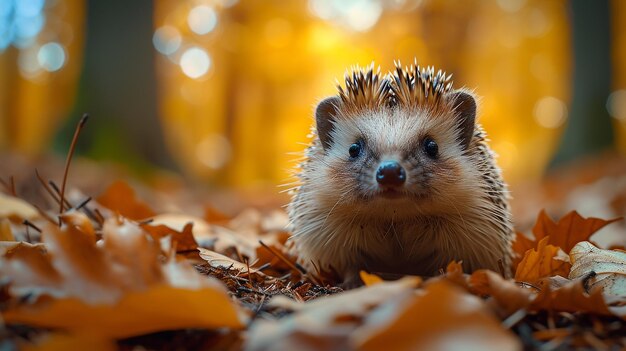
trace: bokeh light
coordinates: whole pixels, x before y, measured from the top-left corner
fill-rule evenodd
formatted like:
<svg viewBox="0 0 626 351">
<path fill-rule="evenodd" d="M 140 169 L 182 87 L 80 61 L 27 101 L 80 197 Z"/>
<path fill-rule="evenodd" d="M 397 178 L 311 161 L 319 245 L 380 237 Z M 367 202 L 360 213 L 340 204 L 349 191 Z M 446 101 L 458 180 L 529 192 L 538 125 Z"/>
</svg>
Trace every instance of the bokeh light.
<svg viewBox="0 0 626 351">
<path fill-rule="evenodd" d="M 231 148 L 230 143 L 223 135 L 215 134 L 211 134 L 201 139 L 201 141 L 197 144 L 196 151 L 196 156 L 203 165 L 212 169 L 219 169 L 225 166 L 230 159 L 231 155 Z"/>
<path fill-rule="evenodd" d="M 180 59 L 180 65 L 182 70 L 184 74 L 191 78 L 195 79 L 199 78 L 203 76 L 207 73 L 209 69 L 211 64 L 211 60 L 207 52 L 203 49 L 199 47 L 191 47 L 185 51 L 182 55 Z"/>
<path fill-rule="evenodd" d="M 43 44 L 38 51 L 37 60 L 40 66 L 47 71 L 52 72 L 59 70 L 64 65 L 66 58 L 65 50 L 63 48 L 59 43 L 53 42 Z"/>
<path fill-rule="evenodd" d="M 212 31 L 215 27 L 217 23 L 217 16 L 214 10 L 210 7 L 206 5 L 201 5 L 193 8 L 189 13 L 187 20 L 189 26 L 192 31 L 197 34 L 202 35 L 206 34 Z"/>
<path fill-rule="evenodd" d="M 613 92 L 612 92 L 607 100 L 606 108 L 610 115 L 614 118 L 621 121 L 626 121 L 626 90 L 618 90 Z"/>
<path fill-rule="evenodd" d="M 558 128 L 565 122 L 567 115 L 567 108 L 564 102 L 554 97 L 549 96 L 541 99 L 535 104 L 534 111 L 534 117 L 537 123 L 543 127 L 548 128 Z"/>
<path fill-rule="evenodd" d="M 166 25 L 161 27 L 156 30 L 153 36 L 153 44 L 156 50 L 165 55 L 170 55 L 176 52 L 180 47 L 182 42 L 182 38 L 179 31 L 173 26 Z"/>
<path fill-rule="evenodd" d="M 330 20 L 357 31 L 366 31 L 375 25 L 378 21 L 383 12 L 383 6 L 382 1 L 378 0 L 309 0 L 309 7 L 313 14 L 325 20 Z"/>
</svg>

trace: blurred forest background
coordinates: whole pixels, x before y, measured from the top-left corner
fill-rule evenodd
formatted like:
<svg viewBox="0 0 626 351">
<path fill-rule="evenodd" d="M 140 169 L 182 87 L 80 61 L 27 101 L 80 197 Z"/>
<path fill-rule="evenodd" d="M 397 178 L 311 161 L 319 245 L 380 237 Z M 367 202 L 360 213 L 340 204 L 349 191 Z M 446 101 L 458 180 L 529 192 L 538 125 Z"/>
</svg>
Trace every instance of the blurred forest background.
<svg viewBox="0 0 626 351">
<path fill-rule="evenodd" d="M 37 157 L 53 152 L 64 156 L 79 118 L 86 111 L 92 118 L 80 138 L 78 153 L 92 159 L 119 162 L 141 175 L 162 168 L 174 170 L 195 181 L 230 188 L 272 188 L 287 181 L 295 160 L 306 144 L 315 102 L 335 92 L 335 83 L 352 64 L 367 65 L 373 61 L 385 72 L 393 67 L 393 60 L 431 65 L 453 74 L 455 85 L 473 88 L 481 98 L 480 119 L 490 136 L 506 179 L 514 185 L 540 180 L 550 167 L 600 153 L 626 154 L 626 1 L 488 0 L 456 1 L 424 0 L 110 0 L 0 0 L 0 152 Z"/>
</svg>

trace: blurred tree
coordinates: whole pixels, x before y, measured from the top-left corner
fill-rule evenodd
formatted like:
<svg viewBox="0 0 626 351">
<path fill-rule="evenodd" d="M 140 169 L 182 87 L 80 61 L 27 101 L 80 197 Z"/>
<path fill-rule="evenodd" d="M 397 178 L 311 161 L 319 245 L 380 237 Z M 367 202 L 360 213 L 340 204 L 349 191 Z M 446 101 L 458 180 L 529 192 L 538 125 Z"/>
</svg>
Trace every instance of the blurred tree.
<svg viewBox="0 0 626 351">
<path fill-rule="evenodd" d="M 570 109 L 570 116 L 559 149 L 551 163 L 552 167 L 571 161 L 581 156 L 599 152 L 613 147 L 614 139 L 611 121 L 605 106 L 606 100 L 609 95 L 611 86 L 611 38 L 609 0 L 588 1 L 582 0 L 571 0 L 571 24 L 573 35 L 573 53 L 574 57 L 573 84 L 573 94 Z"/>
<path fill-rule="evenodd" d="M 80 141 L 80 150 L 90 156 L 102 159 L 113 159 L 127 163 L 136 169 L 147 166 L 142 160 L 146 160 L 155 165 L 171 167 L 172 163 L 163 144 L 163 135 L 157 113 L 155 80 L 154 53 L 152 45 L 153 26 L 152 15 L 153 0 L 123 1 L 125 0 L 103 1 L 90 0 L 88 4 L 86 48 L 77 102 L 74 112 L 57 141 L 58 147 L 64 150 L 77 120 L 84 111 L 93 116 Z"/>
</svg>

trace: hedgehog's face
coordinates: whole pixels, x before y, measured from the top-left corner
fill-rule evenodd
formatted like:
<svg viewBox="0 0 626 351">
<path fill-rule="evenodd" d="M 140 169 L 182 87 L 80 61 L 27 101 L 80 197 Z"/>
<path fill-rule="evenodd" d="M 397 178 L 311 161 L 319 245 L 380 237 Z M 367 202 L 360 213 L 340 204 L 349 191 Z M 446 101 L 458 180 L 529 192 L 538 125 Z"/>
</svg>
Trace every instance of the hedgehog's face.
<svg viewBox="0 0 626 351">
<path fill-rule="evenodd" d="M 337 205 L 366 206 L 369 214 L 378 212 L 385 214 L 389 212 L 413 214 L 417 211 L 430 214 L 445 213 L 459 208 L 464 200 L 476 195 L 467 182 L 478 176 L 467 155 L 467 150 L 473 133 L 476 106 L 473 98 L 468 93 L 460 93 L 447 109 L 410 111 L 401 107 L 385 108 L 375 111 L 368 111 L 348 118 L 328 116 L 330 124 L 323 124 L 324 113 L 341 113 L 333 108 L 339 101 L 331 99 L 323 101 L 317 109 L 318 133 L 324 147 L 323 161 L 319 164 L 324 170 L 328 182 L 324 188 L 328 198 Z M 330 102 L 334 105 L 324 106 Z"/>
</svg>

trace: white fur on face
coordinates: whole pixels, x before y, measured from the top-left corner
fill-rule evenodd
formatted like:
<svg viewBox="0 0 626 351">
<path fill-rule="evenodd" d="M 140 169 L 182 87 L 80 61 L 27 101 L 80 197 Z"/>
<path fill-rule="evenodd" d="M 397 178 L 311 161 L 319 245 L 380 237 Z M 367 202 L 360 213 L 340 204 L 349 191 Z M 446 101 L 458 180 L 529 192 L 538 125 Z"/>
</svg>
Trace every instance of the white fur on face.
<svg viewBox="0 0 626 351">
<path fill-rule="evenodd" d="M 429 111 L 410 112 L 402 109 L 386 109 L 381 111 L 371 112 L 350 118 L 339 118 L 335 123 L 331 136 L 333 143 L 325 153 L 317 156 L 321 159 L 318 188 L 320 197 L 338 206 L 366 205 L 370 207 L 397 208 L 413 216 L 417 208 L 418 212 L 431 213 L 457 211 L 467 200 L 477 196 L 477 188 L 468 184 L 482 181 L 480 175 L 472 165 L 473 161 L 462 148 L 458 140 L 458 132 L 454 116 L 431 116 Z M 403 190 L 408 197 L 396 199 L 386 199 L 375 196 L 380 190 L 375 178 L 376 169 L 382 161 L 395 160 L 403 166 L 407 174 L 407 179 Z M 423 141 L 426 136 L 433 138 L 439 146 L 439 154 L 436 160 L 429 159 L 423 152 Z M 354 160 L 350 159 L 348 152 L 349 147 L 359 140 L 364 140 L 364 154 Z M 416 199 L 418 195 L 427 199 Z M 363 202 L 364 197 L 371 201 Z"/>
</svg>

